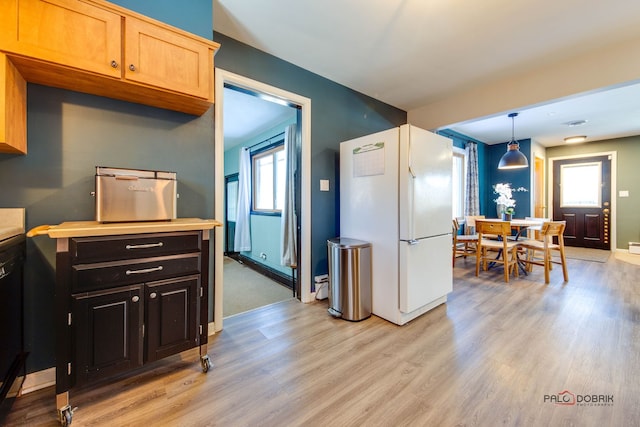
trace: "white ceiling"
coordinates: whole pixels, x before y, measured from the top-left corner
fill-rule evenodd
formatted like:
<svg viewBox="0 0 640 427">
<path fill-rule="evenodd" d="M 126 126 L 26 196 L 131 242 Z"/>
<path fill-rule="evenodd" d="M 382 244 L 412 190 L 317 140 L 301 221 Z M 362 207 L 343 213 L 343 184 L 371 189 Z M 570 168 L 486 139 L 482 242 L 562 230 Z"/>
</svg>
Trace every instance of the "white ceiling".
<svg viewBox="0 0 640 427">
<path fill-rule="evenodd" d="M 459 0 L 330 0 L 312 2 L 295 0 L 246 0 L 214 0 L 214 30 L 363 93 L 407 111 L 440 99 L 452 92 L 492 81 L 596 48 L 640 36 L 640 0 L 610 0 L 606 2 L 591 2 L 584 0 L 487 0 L 474 2 Z M 564 137 L 570 134 L 586 134 L 591 141 L 640 134 L 640 84 L 518 110 L 515 126 L 517 139 L 531 138 L 547 146 L 561 144 Z M 448 127 L 486 143 L 498 143 L 511 139 L 511 119 L 504 117 L 484 118 Z M 579 128 L 570 128 L 562 123 L 585 119 L 588 123 Z"/>
<path fill-rule="evenodd" d="M 223 114 L 224 118 L 224 142 L 225 150 L 256 137 L 277 125 L 291 119 L 296 116 L 296 109 L 274 102 L 269 101 L 247 93 L 225 87 L 224 92 Z"/>
</svg>

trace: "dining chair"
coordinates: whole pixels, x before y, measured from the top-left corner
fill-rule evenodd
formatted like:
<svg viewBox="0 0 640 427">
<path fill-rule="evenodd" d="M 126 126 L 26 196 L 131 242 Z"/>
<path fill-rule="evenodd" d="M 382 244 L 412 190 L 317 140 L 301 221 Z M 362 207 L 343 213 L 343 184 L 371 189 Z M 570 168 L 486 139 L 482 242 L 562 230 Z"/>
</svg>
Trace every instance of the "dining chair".
<svg viewBox="0 0 640 427">
<path fill-rule="evenodd" d="M 478 240 L 477 234 L 470 235 L 464 234 L 459 234 L 461 227 L 457 219 L 453 218 L 453 251 L 452 264 L 454 268 L 456 258 L 461 257 L 466 258 L 468 256 L 476 256 L 476 247 Z"/>
<path fill-rule="evenodd" d="M 535 221 L 539 223 L 539 224 L 534 226 L 530 226 L 527 228 L 527 232 L 528 238 L 533 238 L 537 240 L 542 240 L 539 232 L 541 229 L 544 222 L 550 221 L 550 219 L 548 218 L 532 217 L 525 217 L 525 220 L 530 221 Z"/>
<path fill-rule="evenodd" d="M 477 234 L 475 230 L 475 223 L 476 219 L 485 219 L 485 215 L 478 215 L 474 216 L 465 216 L 465 234 L 472 235 Z"/>
<path fill-rule="evenodd" d="M 477 219 L 475 223 L 478 239 L 476 254 L 476 276 L 479 276 L 480 267 L 481 263 L 485 272 L 489 265 L 503 264 L 504 270 L 504 280 L 508 284 L 510 274 L 513 269 L 516 277 L 519 277 L 517 252 L 520 242 L 512 241 L 508 238 L 511 234 L 511 225 L 509 221 L 495 220 L 486 220 Z M 490 237 L 498 236 L 497 241 Z"/>
<path fill-rule="evenodd" d="M 530 266 L 533 265 L 540 265 L 544 266 L 545 280 L 545 284 L 550 283 L 550 271 L 552 268 L 552 264 L 561 264 L 565 283 L 569 281 L 568 272 L 566 262 L 564 240 L 563 236 L 566 225 L 566 221 L 549 221 L 543 223 L 540 233 L 542 240 L 530 239 L 519 241 L 519 246 L 527 251 L 526 258 L 522 261 Z M 552 251 L 557 251 L 560 256 L 560 261 L 554 261 L 552 255 Z M 535 251 L 543 251 L 542 260 L 535 259 Z"/>
</svg>

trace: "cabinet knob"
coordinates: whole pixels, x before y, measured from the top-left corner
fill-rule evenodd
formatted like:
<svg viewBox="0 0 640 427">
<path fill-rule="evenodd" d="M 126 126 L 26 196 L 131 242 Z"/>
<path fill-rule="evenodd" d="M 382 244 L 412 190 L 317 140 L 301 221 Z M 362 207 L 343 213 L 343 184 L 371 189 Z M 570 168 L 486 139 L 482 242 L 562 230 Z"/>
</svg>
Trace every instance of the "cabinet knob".
<svg viewBox="0 0 640 427">
<path fill-rule="evenodd" d="M 155 299 L 157 297 L 157 293 L 155 292 L 153 292 L 149 295 L 150 299 Z"/>
<path fill-rule="evenodd" d="M 118 68 L 118 64 L 119 65 L 117 61 L 113 60 L 112 60 L 110 64 L 112 68 Z"/>
<path fill-rule="evenodd" d="M 136 71 L 136 67 L 132 64 L 129 65 L 129 70 L 132 71 Z"/>
<path fill-rule="evenodd" d="M 139 296 L 136 295 L 132 297 L 132 302 L 137 303 L 139 300 Z"/>
</svg>

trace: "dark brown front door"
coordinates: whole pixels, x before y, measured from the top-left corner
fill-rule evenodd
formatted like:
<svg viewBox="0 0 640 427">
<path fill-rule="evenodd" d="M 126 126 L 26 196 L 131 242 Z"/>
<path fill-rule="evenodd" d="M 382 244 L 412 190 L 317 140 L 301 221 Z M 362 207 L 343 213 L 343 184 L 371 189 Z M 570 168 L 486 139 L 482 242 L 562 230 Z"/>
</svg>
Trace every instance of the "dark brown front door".
<svg viewBox="0 0 640 427">
<path fill-rule="evenodd" d="M 611 161 L 610 156 L 604 155 L 594 157 L 559 160 L 553 162 L 553 219 L 566 221 L 566 227 L 564 235 L 565 245 L 610 250 L 611 186 Z"/>
</svg>

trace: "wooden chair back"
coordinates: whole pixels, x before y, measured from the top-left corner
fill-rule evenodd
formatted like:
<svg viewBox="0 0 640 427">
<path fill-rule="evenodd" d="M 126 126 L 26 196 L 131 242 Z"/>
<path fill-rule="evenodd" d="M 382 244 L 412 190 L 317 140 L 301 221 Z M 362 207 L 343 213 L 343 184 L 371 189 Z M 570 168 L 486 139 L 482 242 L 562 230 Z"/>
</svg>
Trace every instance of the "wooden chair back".
<svg viewBox="0 0 640 427">
<path fill-rule="evenodd" d="M 467 258 L 467 256 L 475 256 L 476 254 L 477 235 L 473 235 L 459 234 L 461 227 L 458 220 L 455 217 L 452 222 L 453 237 L 452 262 L 453 267 L 455 267 L 455 261 L 457 257 Z"/>
<path fill-rule="evenodd" d="M 478 215 L 474 216 L 465 216 L 465 234 L 474 234 L 478 231 L 475 230 L 475 221 L 478 219 L 485 219 L 485 215 Z"/>
<path fill-rule="evenodd" d="M 478 240 L 476 256 L 476 277 L 479 273 L 481 263 L 486 271 L 489 264 L 503 264 L 504 268 L 504 279 L 508 284 L 510 272 L 513 271 L 518 277 L 517 254 L 518 243 L 510 240 L 511 230 L 511 225 L 510 221 L 478 219 L 475 222 L 476 231 L 478 235 Z M 498 253 L 498 256 L 490 254 L 491 252 Z M 497 241 L 494 237 L 498 237 Z"/>
<path fill-rule="evenodd" d="M 532 217 L 525 217 L 525 220 L 530 221 L 535 221 L 539 223 L 539 225 L 527 227 L 527 234 L 528 238 L 530 238 L 538 240 L 542 240 L 540 231 L 544 222 L 550 221 L 550 218 Z"/>
<path fill-rule="evenodd" d="M 550 271 L 552 268 L 552 264 L 559 264 L 562 266 L 564 282 L 568 282 L 569 278 L 565 252 L 564 240 L 563 236 L 566 226 L 566 221 L 549 221 L 543 223 L 540 231 L 541 241 L 532 239 L 520 243 L 522 249 L 526 249 L 528 253 L 527 258 L 525 262 L 529 264 L 529 270 L 532 265 L 540 265 L 544 266 L 545 280 L 546 285 L 550 282 Z M 554 261 L 551 254 L 551 250 L 560 252 L 560 261 Z M 543 255 L 542 260 L 536 260 L 535 255 L 535 251 L 542 251 Z"/>
<path fill-rule="evenodd" d="M 541 228 L 540 235 L 547 237 L 555 237 L 562 238 L 563 242 L 563 237 L 564 231 L 566 227 L 566 221 L 549 221 L 543 223 Z M 560 244 L 560 242 L 557 243 Z"/>
<path fill-rule="evenodd" d="M 486 239 L 487 235 L 493 236 L 497 236 L 502 237 L 505 241 L 511 234 L 511 225 L 509 221 L 495 220 L 483 220 L 479 219 L 475 221 L 476 234 L 478 234 L 478 238 L 482 240 L 483 234 Z"/>
<path fill-rule="evenodd" d="M 452 228 L 454 236 L 460 233 L 460 226 L 459 222 L 457 218 L 453 218 L 452 223 Z"/>
</svg>

